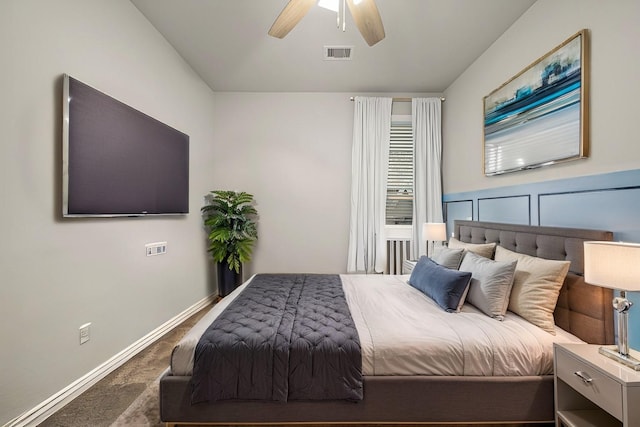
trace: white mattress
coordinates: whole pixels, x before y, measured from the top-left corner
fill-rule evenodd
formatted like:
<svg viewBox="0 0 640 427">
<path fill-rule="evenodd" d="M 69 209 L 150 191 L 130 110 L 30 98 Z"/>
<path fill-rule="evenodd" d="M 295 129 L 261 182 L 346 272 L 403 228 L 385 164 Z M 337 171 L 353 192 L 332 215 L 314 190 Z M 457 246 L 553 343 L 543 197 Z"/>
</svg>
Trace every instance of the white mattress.
<svg viewBox="0 0 640 427">
<path fill-rule="evenodd" d="M 361 342 L 363 375 L 450 375 L 515 376 L 544 375 L 553 373 L 553 342 L 582 342 L 580 339 L 557 327 L 555 337 L 511 312 L 501 321 L 488 317 L 469 304 L 465 305 L 460 313 L 447 313 L 428 297 L 406 283 L 409 275 L 341 275 L 346 296 Z M 252 277 L 211 309 L 179 342 L 174 349 L 171 358 L 171 371 L 173 375 L 192 375 L 195 348 L 203 332 L 245 287 Z"/>
</svg>

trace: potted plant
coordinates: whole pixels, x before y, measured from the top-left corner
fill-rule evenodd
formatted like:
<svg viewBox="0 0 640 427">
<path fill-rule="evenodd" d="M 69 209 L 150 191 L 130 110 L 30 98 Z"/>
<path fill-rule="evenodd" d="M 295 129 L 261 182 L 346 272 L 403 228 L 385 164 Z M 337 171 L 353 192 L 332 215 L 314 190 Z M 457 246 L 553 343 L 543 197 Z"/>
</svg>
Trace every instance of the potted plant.
<svg viewBox="0 0 640 427">
<path fill-rule="evenodd" d="M 251 260 L 253 246 L 257 238 L 256 218 L 258 213 L 253 205 L 253 195 L 244 192 L 213 190 L 205 199 L 207 203 L 202 209 L 205 225 L 209 233 L 208 238 L 209 244 L 208 251 L 217 265 L 218 286 L 219 294 L 222 298 L 227 295 L 242 283 L 242 264 Z"/>
</svg>

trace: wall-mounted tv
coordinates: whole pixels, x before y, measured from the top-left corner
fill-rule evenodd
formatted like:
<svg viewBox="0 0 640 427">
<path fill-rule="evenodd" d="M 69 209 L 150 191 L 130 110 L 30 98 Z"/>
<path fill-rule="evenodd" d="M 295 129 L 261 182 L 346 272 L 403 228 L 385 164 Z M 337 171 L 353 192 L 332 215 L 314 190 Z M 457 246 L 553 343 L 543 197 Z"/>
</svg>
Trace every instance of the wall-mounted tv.
<svg viewBox="0 0 640 427">
<path fill-rule="evenodd" d="M 188 213 L 189 179 L 189 136 L 65 74 L 63 80 L 63 217 L 107 217 L 161 215 L 179 215 Z"/>
</svg>

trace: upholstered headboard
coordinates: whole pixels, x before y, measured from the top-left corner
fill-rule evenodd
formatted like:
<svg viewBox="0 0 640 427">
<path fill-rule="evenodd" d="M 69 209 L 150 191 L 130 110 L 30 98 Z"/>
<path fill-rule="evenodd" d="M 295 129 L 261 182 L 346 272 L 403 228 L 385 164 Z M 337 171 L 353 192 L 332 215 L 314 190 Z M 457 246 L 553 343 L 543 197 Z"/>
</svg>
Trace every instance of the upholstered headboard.
<svg viewBox="0 0 640 427">
<path fill-rule="evenodd" d="M 556 325 L 589 343 L 600 344 L 611 344 L 615 341 L 612 302 L 612 290 L 591 285 L 585 283 L 583 277 L 583 242 L 589 240 L 613 240 L 612 232 L 598 230 L 533 226 L 461 220 L 455 220 L 454 225 L 454 236 L 460 241 L 470 243 L 495 243 L 512 251 L 538 257 L 555 260 L 570 260 L 571 265 L 560 294 L 554 315 Z"/>
</svg>

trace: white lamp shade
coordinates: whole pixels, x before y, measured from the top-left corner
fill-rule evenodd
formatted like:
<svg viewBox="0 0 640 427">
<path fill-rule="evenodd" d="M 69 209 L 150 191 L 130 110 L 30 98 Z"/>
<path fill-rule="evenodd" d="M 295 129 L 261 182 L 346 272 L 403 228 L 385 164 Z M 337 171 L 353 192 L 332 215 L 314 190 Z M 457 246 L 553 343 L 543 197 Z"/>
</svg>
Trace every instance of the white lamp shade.
<svg viewBox="0 0 640 427">
<path fill-rule="evenodd" d="M 446 223 L 423 223 L 423 240 L 428 241 L 446 241 Z"/>
<path fill-rule="evenodd" d="M 640 244 L 631 243 L 596 241 L 584 242 L 584 278 L 587 283 L 613 289 L 628 291 L 640 291 Z"/>
</svg>

